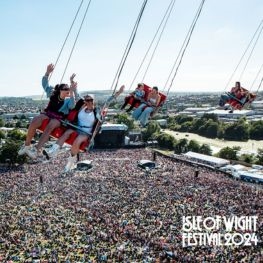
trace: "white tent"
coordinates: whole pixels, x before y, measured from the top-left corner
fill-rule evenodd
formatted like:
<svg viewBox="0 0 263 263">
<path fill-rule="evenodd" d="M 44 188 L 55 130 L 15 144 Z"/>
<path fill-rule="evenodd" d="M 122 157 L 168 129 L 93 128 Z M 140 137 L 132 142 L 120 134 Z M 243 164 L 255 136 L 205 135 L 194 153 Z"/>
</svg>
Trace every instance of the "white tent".
<svg viewBox="0 0 263 263">
<path fill-rule="evenodd" d="M 194 161 L 204 163 L 210 165 L 214 167 L 221 167 L 230 164 L 230 161 L 225 159 L 220 158 L 212 156 L 210 156 L 194 152 L 190 151 L 186 153 L 183 155 L 190 159 Z"/>
</svg>

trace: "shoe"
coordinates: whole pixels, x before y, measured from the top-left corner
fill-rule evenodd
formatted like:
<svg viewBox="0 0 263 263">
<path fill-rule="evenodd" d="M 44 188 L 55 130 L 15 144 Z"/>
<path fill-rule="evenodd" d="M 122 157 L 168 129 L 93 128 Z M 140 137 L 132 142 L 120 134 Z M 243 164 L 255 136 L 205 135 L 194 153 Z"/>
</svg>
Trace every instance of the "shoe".
<svg viewBox="0 0 263 263">
<path fill-rule="evenodd" d="M 65 173 L 66 173 L 72 170 L 74 164 L 76 160 L 76 156 L 70 156 L 68 159 L 68 161 L 65 167 L 64 172 Z"/>
<path fill-rule="evenodd" d="M 43 150 L 43 154 L 45 155 L 47 159 L 49 159 L 54 157 L 58 154 L 60 147 L 58 144 L 54 143 L 49 149 L 45 149 Z"/>
<path fill-rule="evenodd" d="M 29 156 L 30 158 L 35 159 L 37 158 L 37 152 L 35 148 L 36 147 L 27 146 L 23 145 L 18 152 L 18 155 L 23 155 L 25 154 Z"/>
<path fill-rule="evenodd" d="M 25 152 L 29 149 L 30 149 L 31 146 L 27 146 L 23 144 L 19 150 L 18 153 L 18 155 L 23 155 L 27 153 Z"/>
<path fill-rule="evenodd" d="M 31 147 L 31 149 L 28 149 L 26 152 L 26 153 L 28 156 L 29 157 L 32 159 L 36 159 L 38 156 L 39 155 L 37 149 L 35 147 Z"/>
</svg>

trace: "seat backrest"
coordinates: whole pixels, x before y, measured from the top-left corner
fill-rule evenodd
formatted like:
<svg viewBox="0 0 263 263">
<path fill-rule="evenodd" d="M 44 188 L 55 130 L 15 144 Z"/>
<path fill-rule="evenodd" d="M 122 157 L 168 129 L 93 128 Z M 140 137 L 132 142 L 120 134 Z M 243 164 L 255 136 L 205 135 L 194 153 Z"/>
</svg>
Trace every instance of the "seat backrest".
<svg viewBox="0 0 263 263">
<path fill-rule="evenodd" d="M 159 91 L 158 93 L 161 97 L 161 99 L 158 105 L 156 106 L 159 107 L 163 105 L 165 101 L 167 96 L 161 92 Z M 151 87 L 146 84 L 144 84 L 145 97 L 144 97 L 146 101 L 148 96 L 148 95 L 152 89 Z"/>
<path fill-rule="evenodd" d="M 72 122 L 76 119 L 78 112 L 76 109 L 72 109 L 72 111 L 71 109 L 66 119 L 70 122 Z"/>
<path fill-rule="evenodd" d="M 160 97 L 161 95 L 161 99 L 158 106 L 159 107 L 163 106 L 164 103 L 167 97 L 167 96 L 160 92 L 159 93 Z"/>
<path fill-rule="evenodd" d="M 148 95 L 151 92 L 152 88 L 146 84 L 144 83 L 143 82 L 144 86 L 144 90 L 145 94 L 143 99 L 145 100 L 143 101 L 147 101 Z M 157 93 L 161 96 L 161 99 L 158 105 L 157 106 L 157 107 L 161 107 L 164 103 L 166 99 L 167 96 L 164 94 L 160 92 Z M 128 103 L 129 104 L 131 105 L 134 98 L 132 97 L 130 97 Z M 135 109 L 136 108 L 140 105 L 140 102 L 139 102 L 134 105 Z"/>
</svg>

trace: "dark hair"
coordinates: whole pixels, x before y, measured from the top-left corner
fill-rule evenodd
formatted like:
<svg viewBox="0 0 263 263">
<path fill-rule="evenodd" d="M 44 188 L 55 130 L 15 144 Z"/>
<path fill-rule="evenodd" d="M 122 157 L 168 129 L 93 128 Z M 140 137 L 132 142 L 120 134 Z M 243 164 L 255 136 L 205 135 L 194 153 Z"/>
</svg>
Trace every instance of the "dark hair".
<svg viewBox="0 0 263 263">
<path fill-rule="evenodd" d="M 59 95 L 61 90 L 63 90 L 66 86 L 67 88 L 67 84 L 61 83 L 63 84 L 57 84 L 54 88 L 53 94 L 51 95 Z"/>
<path fill-rule="evenodd" d="M 158 87 L 156 86 L 154 86 L 153 89 L 156 89 L 154 90 L 158 91 Z"/>
</svg>

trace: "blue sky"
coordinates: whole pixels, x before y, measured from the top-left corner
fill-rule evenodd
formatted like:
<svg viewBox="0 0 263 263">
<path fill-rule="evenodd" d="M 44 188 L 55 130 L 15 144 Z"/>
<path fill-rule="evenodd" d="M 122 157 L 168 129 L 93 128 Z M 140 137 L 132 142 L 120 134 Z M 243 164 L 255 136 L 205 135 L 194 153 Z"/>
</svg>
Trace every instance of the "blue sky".
<svg viewBox="0 0 263 263">
<path fill-rule="evenodd" d="M 1 69 L 0 88 L 1 96 L 22 96 L 42 94 L 41 78 L 45 71 L 47 63 L 55 62 L 81 0 L 0 0 L 1 21 L 0 26 L 1 37 L 0 46 Z M 193 91 L 197 92 L 208 91 L 223 92 L 230 77 L 253 35 L 263 18 L 263 0 L 206 0 L 201 14 L 179 70 L 171 88 L 172 92 Z M 64 79 L 66 83 L 71 73 L 76 72 L 79 90 L 110 89 L 122 56 L 142 4 L 144 0 L 92 0 Z M 190 25 L 200 4 L 201 0 L 176 0 L 173 10 L 146 76 L 144 82 L 151 86 L 157 86 L 162 90 Z M 143 58 L 171 0 L 148 0 L 135 40 L 118 84 L 125 84 L 128 90 Z M 260 80 L 251 88 L 252 83 L 263 62 L 263 40 L 261 35 L 252 56 L 242 77 L 241 84 L 249 89 L 256 89 Z M 60 82 L 63 71 L 78 30 L 85 8 L 89 1 L 85 0 L 81 11 L 50 82 L 54 84 Z M 230 84 L 230 88 L 239 77 L 243 68 L 242 64 Z M 145 71 L 143 67 L 135 82 L 140 82 Z"/>
</svg>

